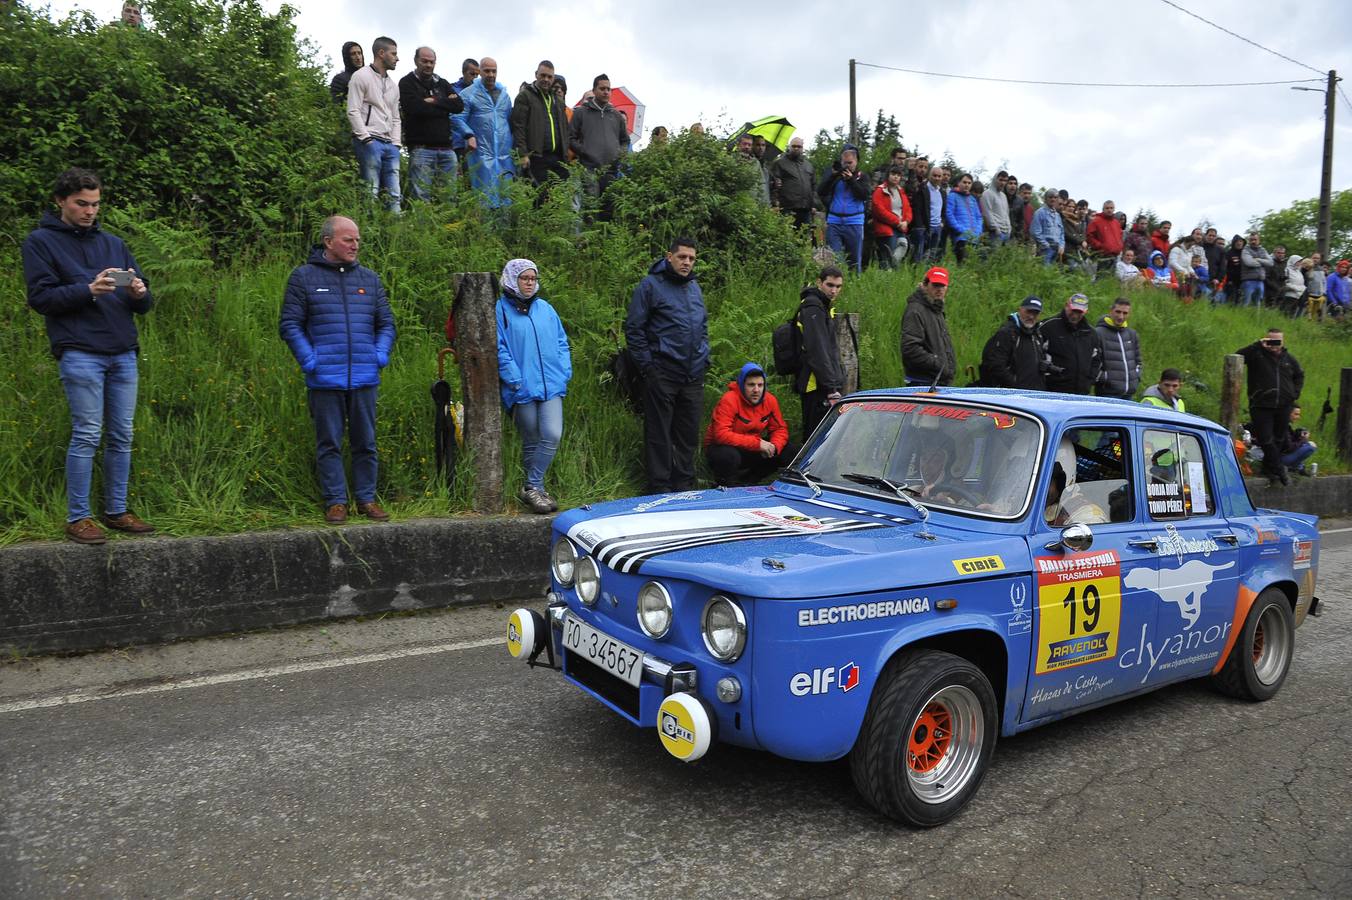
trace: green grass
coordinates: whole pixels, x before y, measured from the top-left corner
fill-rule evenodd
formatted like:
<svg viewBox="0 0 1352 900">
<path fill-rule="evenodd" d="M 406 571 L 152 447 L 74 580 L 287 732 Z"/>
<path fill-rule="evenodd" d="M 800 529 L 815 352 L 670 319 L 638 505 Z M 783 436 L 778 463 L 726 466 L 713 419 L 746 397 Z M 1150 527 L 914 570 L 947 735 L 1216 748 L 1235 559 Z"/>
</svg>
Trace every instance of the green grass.
<svg viewBox="0 0 1352 900">
<path fill-rule="evenodd" d="M 171 535 L 212 534 L 316 524 L 320 513 L 303 379 L 276 329 L 287 274 L 305 257 L 306 241 L 285 234 L 254 256 L 213 264 L 195 235 L 160 224 L 143 225 L 112 212 L 107 227 L 127 237 L 153 284 L 158 305 L 141 323 L 142 359 L 130 506 Z M 562 200 L 534 210 L 524 195 L 502 221 L 483 222 L 472 200 L 413 209 L 398 221 L 363 216 L 364 257 L 386 280 L 400 333 L 381 391 L 379 408 L 380 494 L 397 518 L 467 513 L 472 499 L 469 467 L 462 465 L 454 491 L 437 482 L 432 459 L 432 384 L 453 271 L 498 271 L 509 256 L 531 256 L 542 268 L 542 293 L 559 309 L 573 342 L 575 374 L 565 405 L 565 435 L 548 482 L 562 504 L 573 505 L 634 493 L 641 487 L 641 424 L 608 382 L 607 363 L 619 343 L 624 312 L 633 286 L 652 261 L 644 235 L 577 227 Z M 26 307 L 17 253 L 9 250 L 0 283 L 10 300 L 0 313 L 0 544 L 57 537 L 64 520 L 64 451 L 69 432 L 67 412 L 41 318 Z M 1215 418 L 1223 356 L 1256 339 L 1272 322 L 1285 326 L 1290 348 L 1306 369 L 1305 418 L 1312 431 L 1326 390 L 1348 359 L 1349 327 L 1283 320 L 1269 312 L 1180 304 L 1170 293 L 1135 291 L 1131 323 L 1141 334 L 1148 385 L 1166 365 L 1185 370 L 1188 409 Z M 1026 294 L 1039 294 L 1053 313 L 1075 289 L 1090 293 L 1095 320 L 1105 312 L 1115 289 L 1048 269 L 1012 248 L 954 271 L 947 309 L 961 368 L 977 365 L 985 340 Z M 750 262 L 744 270 L 704 271 L 714 360 L 704 391 L 707 411 L 745 359 L 770 363 L 770 333 L 792 310 L 809 265 L 766 278 Z M 851 276 L 837 308 L 861 314 L 861 371 L 865 388 L 900 384 L 899 331 L 905 300 L 920 279 L 919 268 Z M 504 425 L 505 511 L 520 483 L 519 444 L 509 424 Z M 1331 422 L 1316 438 L 1323 471 L 1346 471 L 1333 460 Z M 793 429 L 798 425 L 798 404 L 782 378 L 771 381 Z"/>
</svg>

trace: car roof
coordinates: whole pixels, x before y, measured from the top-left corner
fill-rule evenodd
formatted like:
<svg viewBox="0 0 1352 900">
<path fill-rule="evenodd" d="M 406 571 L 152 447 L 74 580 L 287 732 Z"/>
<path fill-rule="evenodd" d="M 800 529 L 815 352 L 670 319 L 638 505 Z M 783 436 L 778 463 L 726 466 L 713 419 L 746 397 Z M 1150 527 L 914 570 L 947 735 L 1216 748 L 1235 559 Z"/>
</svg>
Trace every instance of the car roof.
<svg viewBox="0 0 1352 900">
<path fill-rule="evenodd" d="M 1227 435 L 1226 429 L 1213 421 L 1188 413 L 1182 413 L 1145 403 L 1112 398 L 989 387 L 965 388 L 943 387 L 932 390 L 921 387 L 900 387 L 889 389 L 875 389 L 851 394 L 849 399 L 868 397 L 922 397 L 939 401 L 949 400 L 996 405 L 1033 414 L 1051 424 L 1073 418 L 1099 416 L 1111 418 L 1129 418 L 1143 422 L 1204 429 Z"/>
</svg>

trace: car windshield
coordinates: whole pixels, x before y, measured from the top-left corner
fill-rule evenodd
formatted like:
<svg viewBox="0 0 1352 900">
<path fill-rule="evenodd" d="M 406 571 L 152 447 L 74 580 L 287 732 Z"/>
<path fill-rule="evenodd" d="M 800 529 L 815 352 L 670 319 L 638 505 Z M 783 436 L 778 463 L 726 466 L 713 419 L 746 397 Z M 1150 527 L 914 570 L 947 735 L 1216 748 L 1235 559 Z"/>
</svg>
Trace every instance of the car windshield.
<svg viewBox="0 0 1352 900">
<path fill-rule="evenodd" d="M 1006 410 L 930 399 L 902 399 L 863 398 L 839 404 L 829 429 L 818 430 L 814 444 L 798 460 L 798 468 L 810 472 L 815 482 L 894 497 L 897 488 L 928 507 L 1000 518 L 1016 518 L 1026 512 L 1042 441 L 1042 426 L 1036 419 Z"/>
</svg>

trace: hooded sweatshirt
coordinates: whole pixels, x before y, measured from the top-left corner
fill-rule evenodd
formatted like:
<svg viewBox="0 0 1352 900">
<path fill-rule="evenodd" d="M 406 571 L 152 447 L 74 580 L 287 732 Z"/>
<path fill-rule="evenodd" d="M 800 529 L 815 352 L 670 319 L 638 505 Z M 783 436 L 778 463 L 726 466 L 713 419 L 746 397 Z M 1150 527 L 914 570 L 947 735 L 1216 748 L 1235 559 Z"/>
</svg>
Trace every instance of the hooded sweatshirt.
<svg viewBox="0 0 1352 900">
<path fill-rule="evenodd" d="M 349 59 L 349 53 L 351 48 L 360 46 L 357 42 L 349 41 L 343 44 L 341 58 L 345 67 L 344 71 L 335 75 L 330 84 L 329 89 L 335 101 L 345 103 L 348 92 L 349 81 L 352 75 L 360 66 L 352 65 Z"/>
<path fill-rule="evenodd" d="M 1157 383 L 1146 389 L 1143 394 L 1141 403 L 1163 408 L 1170 408 L 1180 412 L 1186 412 L 1185 403 L 1181 397 L 1176 397 L 1172 403 L 1164 397 Z"/>
<path fill-rule="evenodd" d="M 985 386 L 1037 390 L 1045 390 L 1046 345 L 1041 333 L 1039 321 L 1030 328 L 1024 326 L 1017 312 L 1011 314 L 986 344 L 982 356 L 980 368 L 981 384 Z"/>
<path fill-rule="evenodd" d="M 789 433 L 776 398 L 767 388 L 759 402 L 752 405 L 743 393 L 746 379 L 753 374 L 764 376 L 764 371 L 753 361 L 743 366 L 735 381 L 728 383 L 727 390 L 715 406 L 704 440 L 704 445 L 721 444 L 752 452 L 760 451 L 760 440 L 767 440 L 775 447 L 776 453 L 782 452 L 788 441 Z"/>
<path fill-rule="evenodd" d="M 87 229 L 71 226 L 51 211 L 42 217 L 39 228 L 29 234 L 21 249 L 29 305 L 44 316 L 52 354 L 59 358 L 66 349 L 109 355 L 138 350 L 138 332 L 132 315 L 147 313 L 153 302 L 149 291 L 139 300 L 132 297 L 129 288 L 120 288 L 95 300 L 88 285 L 106 268 L 132 269 L 144 280 L 133 256 L 122 240 L 100 229 L 97 221 Z"/>
</svg>

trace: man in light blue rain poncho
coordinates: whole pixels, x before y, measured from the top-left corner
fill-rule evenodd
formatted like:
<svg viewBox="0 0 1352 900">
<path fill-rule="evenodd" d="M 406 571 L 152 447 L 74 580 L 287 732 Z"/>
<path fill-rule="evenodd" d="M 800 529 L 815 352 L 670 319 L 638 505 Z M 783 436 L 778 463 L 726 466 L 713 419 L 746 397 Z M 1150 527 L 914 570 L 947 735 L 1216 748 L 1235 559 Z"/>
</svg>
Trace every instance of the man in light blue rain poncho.
<svg viewBox="0 0 1352 900">
<path fill-rule="evenodd" d="M 484 195 L 486 204 L 492 209 L 509 203 L 503 192 L 504 182 L 513 177 L 515 169 L 512 153 L 512 141 L 510 121 L 511 100 L 506 90 L 497 84 L 497 62 L 491 58 L 484 58 L 480 64 L 480 76 L 460 94 L 465 110 L 451 117 L 453 132 L 465 140 L 468 153 L 466 164 L 472 187 Z"/>
</svg>

